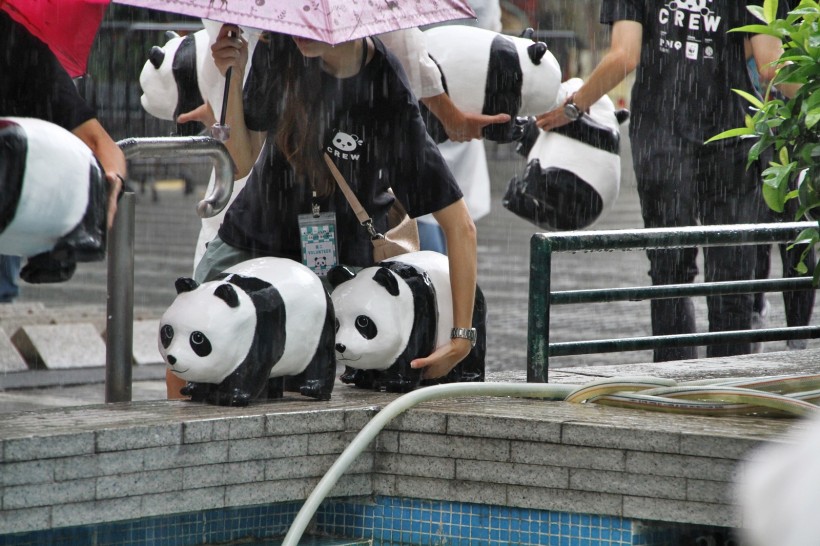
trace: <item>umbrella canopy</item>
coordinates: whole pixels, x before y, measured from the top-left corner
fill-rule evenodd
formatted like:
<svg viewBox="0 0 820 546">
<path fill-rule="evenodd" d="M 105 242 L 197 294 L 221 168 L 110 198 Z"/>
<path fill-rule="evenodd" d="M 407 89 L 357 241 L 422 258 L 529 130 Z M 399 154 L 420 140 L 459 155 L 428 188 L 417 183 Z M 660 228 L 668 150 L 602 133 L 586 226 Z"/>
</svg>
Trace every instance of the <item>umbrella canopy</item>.
<svg viewBox="0 0 820 546">
<path fill-rule="evenodd" d="M 449 20 L 471 18 L 476 17 L 466 0 L 372 0 L 368 1 L 338 0 L 113 0 L 118 3 L 208 19 L 317 40 L 331 44 L 335 44 L 367 36 Z"/>
<path fill-rule="evenodd" d="M 46 43 L 72 78 L 85 74 L 87 70 L 88 57 L 98 29 L 111 0 L 0 0 L 0 8 L 16 21 L 24 26 L 35 36 Z"/>
</svg>

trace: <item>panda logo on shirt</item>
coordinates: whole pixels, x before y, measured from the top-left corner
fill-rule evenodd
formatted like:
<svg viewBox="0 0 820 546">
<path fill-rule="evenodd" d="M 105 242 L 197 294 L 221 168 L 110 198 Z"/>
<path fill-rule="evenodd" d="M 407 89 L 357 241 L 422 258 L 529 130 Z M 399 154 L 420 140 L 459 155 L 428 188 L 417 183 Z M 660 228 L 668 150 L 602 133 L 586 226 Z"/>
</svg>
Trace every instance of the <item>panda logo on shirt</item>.
<svg viewBox="0 0 820 546">
<path fill-rule="evenodd" d="M 328 154 L 334 157 L 349 160 L 358 161 L 361 156 L 360 148 L 364 145 L 364 141 L 354 134 L 349 134 L 338 130 L 332 140 L 332 146 L 328 146 L 327 150 Z"/>
</svg>

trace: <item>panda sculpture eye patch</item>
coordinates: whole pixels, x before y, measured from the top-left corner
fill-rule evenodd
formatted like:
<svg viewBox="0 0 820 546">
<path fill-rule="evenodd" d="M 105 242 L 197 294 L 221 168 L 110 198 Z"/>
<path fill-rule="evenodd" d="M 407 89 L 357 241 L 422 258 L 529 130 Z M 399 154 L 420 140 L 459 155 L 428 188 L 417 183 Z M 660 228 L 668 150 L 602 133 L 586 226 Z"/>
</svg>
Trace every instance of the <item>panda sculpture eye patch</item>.
<svg viewBox="0 0 820 546">
<path fill-rule="evenodd" d="M 366 339 L 370 340 L 376 337 L 377 333 L 377 329 L 376 324 L 372 321 L 366 315 L 361 315 L 356 318 L 355 324 L 357 331 Z"/>
<path fill-rule="evenodd" d="M 193 351 L 200 357 L 204 357 L 210 354 L 212 350 L 212 347 L 207 337 L 202 332 L 194 331 L 190 336 L 190 345 Z"/>
<path fill-rule="evenodd" d="M 166 324 L 161 328 L 160 333 L 160 340 L 162 345 L 166 350 L 170 345 L 174 336 L 174 331 L 171 325 Z"/>
</svg>

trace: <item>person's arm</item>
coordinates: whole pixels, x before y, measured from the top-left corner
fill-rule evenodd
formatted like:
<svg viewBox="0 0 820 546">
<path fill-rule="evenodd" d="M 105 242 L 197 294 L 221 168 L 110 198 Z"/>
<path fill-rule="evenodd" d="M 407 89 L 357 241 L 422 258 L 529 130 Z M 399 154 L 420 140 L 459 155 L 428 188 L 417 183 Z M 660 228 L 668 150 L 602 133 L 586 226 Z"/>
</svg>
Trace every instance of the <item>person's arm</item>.
<svg viewBox="0 0 820 546">
<path fill-rule="evenodd" d="M 414 94 L 433 114 L 442 124 L 451 141 L 460 142 L 482 138 L 482 129 L 489 124 L 506 123 L 511 119 L 508 114 L 489 115 L 466 113 L 458 108 L 444 89 L 440 70 L 427 51 L 422 31 L 416 27 L 378 35 L 378 37 L 400 62 Z"/>
<path fill-rule="evenodd" d="M 482 129 L 488 125 L 499 123 L 506 123 L 510 121 L 510 115 L 506 114 L 487 115 L 464 112 L 457 107 L 447 93 L 442 93 L 434 96 L 421 98 L 421 102 L 431 111 L 442 124 L 450 140 L 460 142 L 482 138 Z"/>
<path fill-rule="evenodd" d="M 241 35 L 239 27 L 227 24 L 222 26 L 215 42 L 211 47 L 214 62 L 221 74 L 224 76 L 230 66 L 231 71 L 225 123 L 230 126 L 230 137 L 225 144 L 237 167 L 236 179 L 242 178 L 249 173 L 264 143 L 266 133 L 249 130 L 245 123 L 243 100 L 243 92 L 244 76 L 248 59 L 248 43 Z M 191 112 L 181 114 L 176 121 L 182 123 L 194 120 L 201 121 L 210 127 L 216 119 L 208 104 Z"/>
<path fill-rule="evenodd" d="M 640 61 L 643 27 L 639 22 L 628 20 L 615 21 L 612 27 L 611 44 L 610 49 L 579 90 L 571 98 L 580 111 L 588 111 L 591 106 L 622 81 L 632 72 L 636 69 Z M 557 108 L 536 117 L 536 124 L 545 131 L 568 124 L 571 120 L 565 116 L 562 105 Z"/>
<path fill-rule="evenodd" d="M 477 242 L 476 229 L 463 200 L 461 199 L 432 214 L 440 225 L 447 241 L 448 256 L 453 305 L 453 326 L 459 328 L 471 328 L 477 276 Z M 424 378 L 436 378 L 444 376 L 459 362 L 468 355 L 471 349 L 470 340 L 456 338 L 427 357 L 415 359 L 411 363 L 412 368 L 424 368 Z"/>
<path fill-rule="evenodd" d="M 105 173 L 110 188 L 107 207 L 107 224 L 109 229 L 112 227 L 117 208 L 117 200 L 122 189 L 122 184 L 127 176 L 127 163 L 123 152 L 102 126 L 97 119 L 90 119 L 73 129 L 72 133 L 82 140 L 92 151 L 100 163 Z"/>
<path fill-rule="evenodd" d="M 750 37 L 751 50 L 759 75 L 761 81 L 761 85 L 764 89 L 767 85 L 776 75 L 778 68 L 776 61 L 780 58 L 783 52 L 782 42 L 774 36 L 760 34 Z M 789 98 L 793 97 L 800 85 L 798 84 L 781 84 L 776 86 L 778 90 Z"/>
</svg>

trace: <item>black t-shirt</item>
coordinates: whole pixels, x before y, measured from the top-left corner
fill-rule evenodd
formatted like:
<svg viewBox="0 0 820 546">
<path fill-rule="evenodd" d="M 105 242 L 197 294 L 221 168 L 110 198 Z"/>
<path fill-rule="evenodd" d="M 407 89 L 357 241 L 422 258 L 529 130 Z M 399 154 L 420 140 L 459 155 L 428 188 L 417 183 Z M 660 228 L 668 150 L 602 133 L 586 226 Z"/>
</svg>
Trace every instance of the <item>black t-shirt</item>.
<svg viewBox="0 0 820 546">
<path fill-rule="evenodd" d="M 313 114 L 331 120 L 323 138 L 323 150 L 330 155 L 380 232 L 385 230 L 388 211 L 393 201 L 389 187 L 413 217 L 437 211 L 460 199 L 462 194 L 433 141 L 428 136 L 417 105 L 398 61 L 377 39 L 375 55 L 356 76 L 340 79 L 322 73 L 322 110 Z M 311 188 L 294 182 L 293 169 L 274 142 L 282 88 L 276 63 L 288 55 L 276 55 L 277 48 L 289 45 L 275 42 L 268 44 L 260 43 L 256 48 L 245 91 L 245 122 L 251 130 L 268 131 L 268 138 L 244 188 L 226 213 L 218 236 L 229 244 L 258 254 L 301 259 L 297 215 L 311 211 Z M 372 246 L 365 230 L 358 222 L 341 191 L 337 189 L 332 195 L 319 201 L 322 211 L 335 211 L 339 246 L 339 262 L 353 266 L 366 266 L 372 264 Z"/>
<path fill-rule="evenodd" d="M 749 103 L 731 90 L 740 89 L 755 94 L 747 71 L 743 39 L 750 37 L 748 33 L 727 31 L 743 25 L 759 23 L 746 9 L 746 5 L 762 3 L 744 0 L 604 0 L 601 9 L 601 22 L 607 24 L 622 20 L 638 21 L 643 27 L 641 57 L 632 91 L 630 136 L 639 148 L 651 149 L 652 153 L 675 153 L 681 142 L 700 144 L 722 131 L 744 125 L 744 115 L 749 112 Z"/>
<path fill-rule="evenodd" d="M 72 130 L 95 116 L 94 110 L 82 99 L 68 74 L 45 43 L 35 37 L 6 13 L 0 9 L 0 115 L 37 118 L 52 122 L 68 130 Z"/>
</svg>

